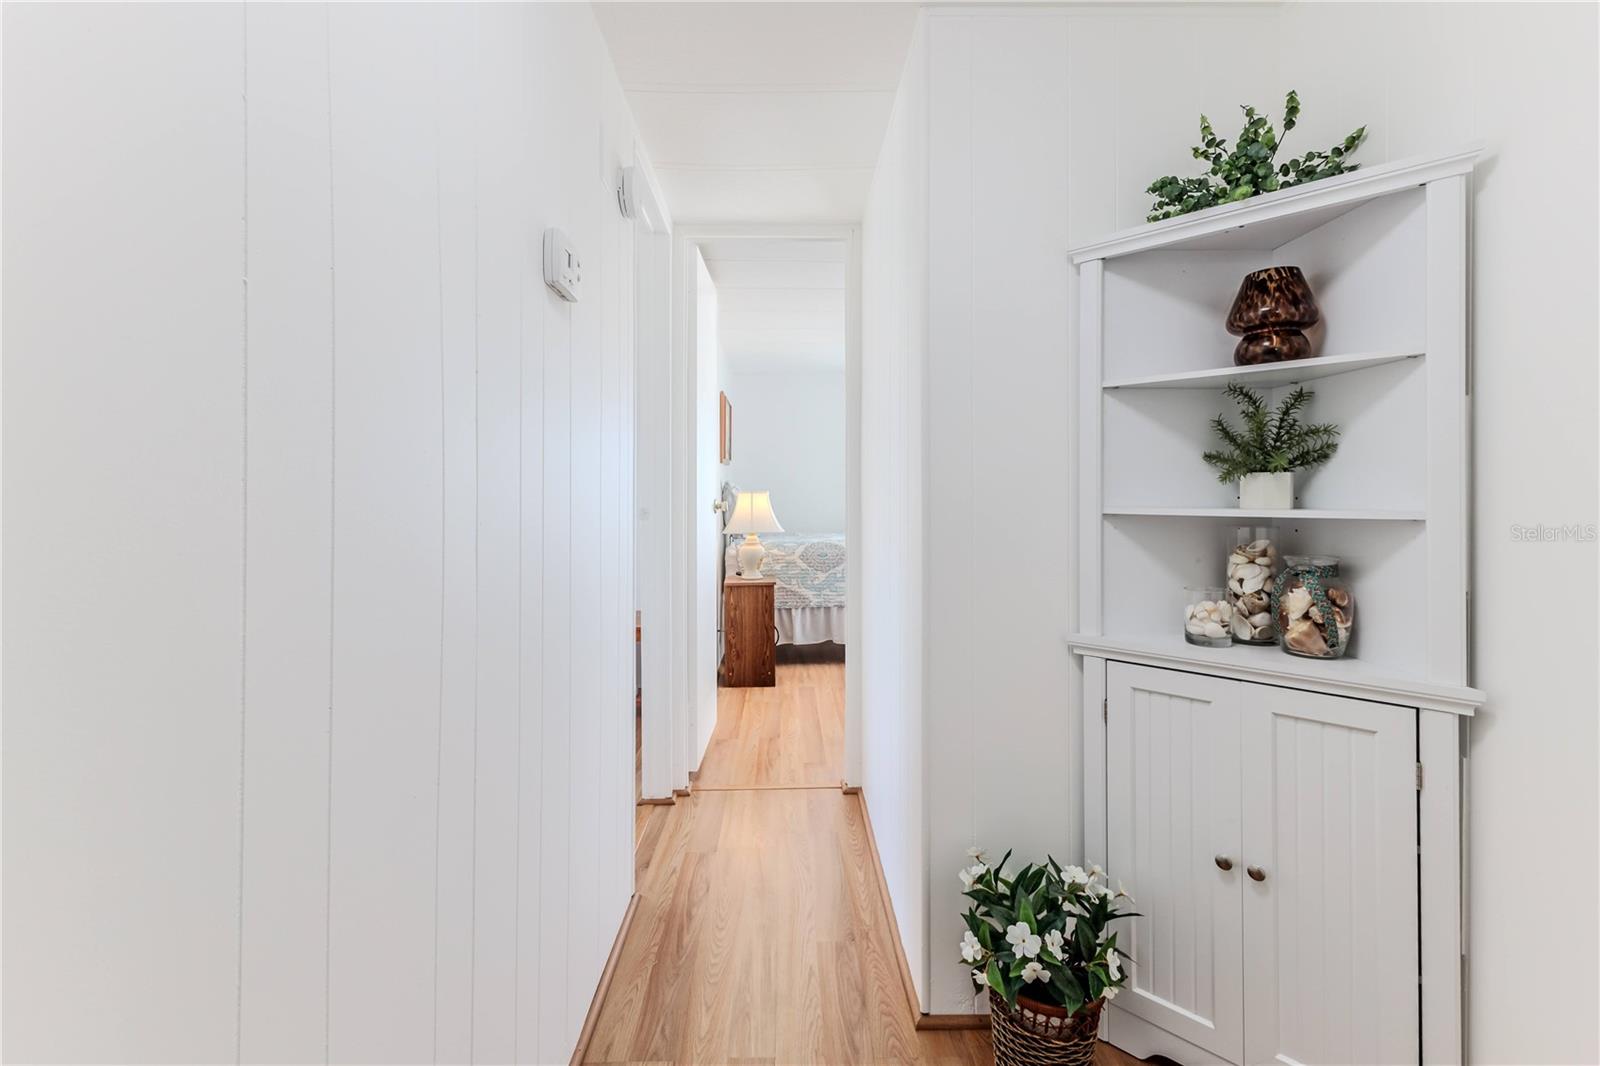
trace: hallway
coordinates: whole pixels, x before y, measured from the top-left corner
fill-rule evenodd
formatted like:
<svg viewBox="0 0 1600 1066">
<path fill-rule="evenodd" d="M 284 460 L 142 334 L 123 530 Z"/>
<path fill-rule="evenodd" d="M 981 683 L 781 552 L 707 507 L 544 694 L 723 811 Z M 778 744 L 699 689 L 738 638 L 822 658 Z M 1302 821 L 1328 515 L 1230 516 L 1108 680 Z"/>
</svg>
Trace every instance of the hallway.
<svg viewBox="0 0 1600 1066">
<path fill-rule="evenodd" d="M 861 797 L 839 791 L 842 744 L 843 665 L 832 662 L 779 666 L 777 688 L 719 690 L 719 720 L 693 794 L 674 806 L 643 807 L 638 855 L 638 905 L 584 1061 L 593 1064 L 652 1063 L 834 1064 L 865 1063 L 979 1064 L 993 1061 L 987 1029 L 916 1030 L 879 884 Z M 1107 1066 L 1131 1061 L 1103 1045 L 1098 1060 Z"/>
</svg>

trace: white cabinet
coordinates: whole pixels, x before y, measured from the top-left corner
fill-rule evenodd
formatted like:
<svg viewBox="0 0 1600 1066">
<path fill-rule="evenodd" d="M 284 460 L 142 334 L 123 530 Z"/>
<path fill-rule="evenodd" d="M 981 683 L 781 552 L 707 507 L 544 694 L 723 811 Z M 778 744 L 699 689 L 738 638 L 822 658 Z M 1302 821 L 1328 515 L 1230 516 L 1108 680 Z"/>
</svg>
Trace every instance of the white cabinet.
<svg viewBox="0 0 1600 1066">
<path fill-rule="evenodd" d="M 1470 376 L 1468 358 L 1468 211 L 1476 147 L 1432 157 L 1394 162 L 1131 229 L 1071 250 L 1072 541 L 1070 646 L 1081 666 L 1068 693 L 1083 735 L 1083 855 L 1124 879 L 1144 912 L 1127 938 L 1140 965 L 1109 1013 L 1111 1041 L 1143 1055 L 1161 1052 L 1181 1062 L 1459 1063 L 1463 1058 L 1465 752 L 1470 720 L 1486 696 L 1469 685 Z M 1360 606 L 1356 631 L 1342 659 L 1309 661 L 1270 647 L 1197 648 L 1183 640 L 1181 589 L 1221 584 L 1234 526 L 1272 518 L 1281 551 L 1336 556 Z M 1251 511 L 1203 463 L 1216 413 L 1231 410 L 1226 384 L 1259 388 L 1272 403 L 1303 382 L 1315 388 L 1311 417 L 1343 427 L 1338 456 L 1300 480 L 1293 510 Z M 1312 285 L 1323 317 L 1311 359 L 1238 367 L 1224 322 L 1243 275 L 1269 265 L 1299 265 Z"/>
<path fill-rule="evenodd" d="M 1105 664 L 1106 849 L 1108 873 L 1135 893 L 1142 916 L 1128 923 L 1126 948 L 1135 960 L 1129 988 L 1112 1004 L 1110 1040 L 1142 1057 L 1159 1053 L 1189 1064 L 1206 1058 L 1231 1063 L 1396 1063 L 1420 1061 L 1417 718 L 1415 709 L 1166 669 L 1112 662 Z"/>
</svg>

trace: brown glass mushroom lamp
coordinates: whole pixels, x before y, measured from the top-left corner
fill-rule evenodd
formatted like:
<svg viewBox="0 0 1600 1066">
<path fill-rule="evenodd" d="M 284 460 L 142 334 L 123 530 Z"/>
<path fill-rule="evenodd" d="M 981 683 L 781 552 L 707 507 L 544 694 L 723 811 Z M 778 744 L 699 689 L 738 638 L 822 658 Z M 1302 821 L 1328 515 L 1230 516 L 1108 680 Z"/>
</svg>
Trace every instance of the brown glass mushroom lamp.
<svg viewBox="0 0 1600 1066">
<path fill-rule="evenodd" d="M 1235 350 L 1234 363 L 1243 366 L 1308 358 L 1312 352 L 1310 342 L 1302 331 L 1319 323 L 1320 313 L 1309 285 L 1300 269 L 1293 266 L 1274 266 L 1250 273 L 1243 280 L 1226 322 L 1228 332 L 1242 337 Z"/>
</svg>

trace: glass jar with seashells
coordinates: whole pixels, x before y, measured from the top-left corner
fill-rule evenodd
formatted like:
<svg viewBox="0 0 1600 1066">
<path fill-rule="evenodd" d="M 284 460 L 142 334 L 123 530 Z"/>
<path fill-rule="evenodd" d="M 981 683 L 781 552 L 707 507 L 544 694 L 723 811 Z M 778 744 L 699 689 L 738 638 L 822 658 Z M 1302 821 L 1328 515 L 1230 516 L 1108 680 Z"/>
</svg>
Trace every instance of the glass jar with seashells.
<svg viewBox="0 0 1600 1066">
<path fill-rule="evenodd" d="M 1279 629 L 1283 649 L 1290 654 L 1313 658 L 1339 658 L 1347 652 L 1353 634 L 1354 598 L 1340 574 L 1340 561 L 1337 557 L 1287 555 L 1272 598 L 1274 618 Z"/>
<path fill-rule="evenodd" d="M 1231 610 L 1230 626 L 1234 643 L 1269 645 L 1276 643 L 1277 631 L 1273 621 L 1270 601 L 1280 564 L 1277 527 L 1272 525 L 1250 525 L 1234 527 L 1226 563 L 1227 602 Z"/>
<path fill-rule="evenodd" d="M 1231 645 L 1231 622 L 1232 610 L 1226 600 L 1223 588 L 1204 586 L 1185 586 L 1185 638 L 1188 643 L 1206 647 L 1227 647 Z"/>
</svg>

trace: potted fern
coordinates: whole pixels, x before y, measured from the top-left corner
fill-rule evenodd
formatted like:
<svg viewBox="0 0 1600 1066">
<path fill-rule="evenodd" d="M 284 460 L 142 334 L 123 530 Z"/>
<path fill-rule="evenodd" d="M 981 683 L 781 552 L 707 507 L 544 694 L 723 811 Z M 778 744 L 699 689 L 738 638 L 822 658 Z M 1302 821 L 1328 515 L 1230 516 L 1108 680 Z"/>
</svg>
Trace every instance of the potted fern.
<svg viewBox="0 0 1600 1066">
<path fill-rule="evenodd" d="M 1045 865 L 1028 864 L 1008 878 L 1003 873 L 1010 851 L 992 868 L 981 853 L 973 850 L 974 865 L 959 871 L 965 896 L 974 903 L 963 917 L 968 927 L 959 949 L 978 989 L 989 994 L 996 1066 L 1087 1066 L 1092 1062 L 1101 1010 L 1125 983 L 1127 955 L 1117 947 L 1117 935 L 1106 928 L 1115 919 L 1135 916 L 1120 908 L 1128 893 L 1107 886 L 1100 867 L 1062 866 L 1050 858 Z"/>
<path fill-rule="evenodd" d="M 1230 383 L 1225 391 L 1236 403 L 1244 425 L 1236 429 L 1221 413 L 1210 423 L 1225 447 L 1203 453 L 1202 460 L 1218 471 L 1218 481 L 1239 484 L 1239 507 L 1251 510 L 1285 510 L 1294 508 L 1294 471 L 1309 470 L 1325 463 L 1337 452 L 1340 429 L 1332 423 L 1303 423 L 1299 416 L 1315 394 L 1301 386 L 1285 397 L 1273 412 L 1260 394 L 1242 384 Z"/>
</svg>

